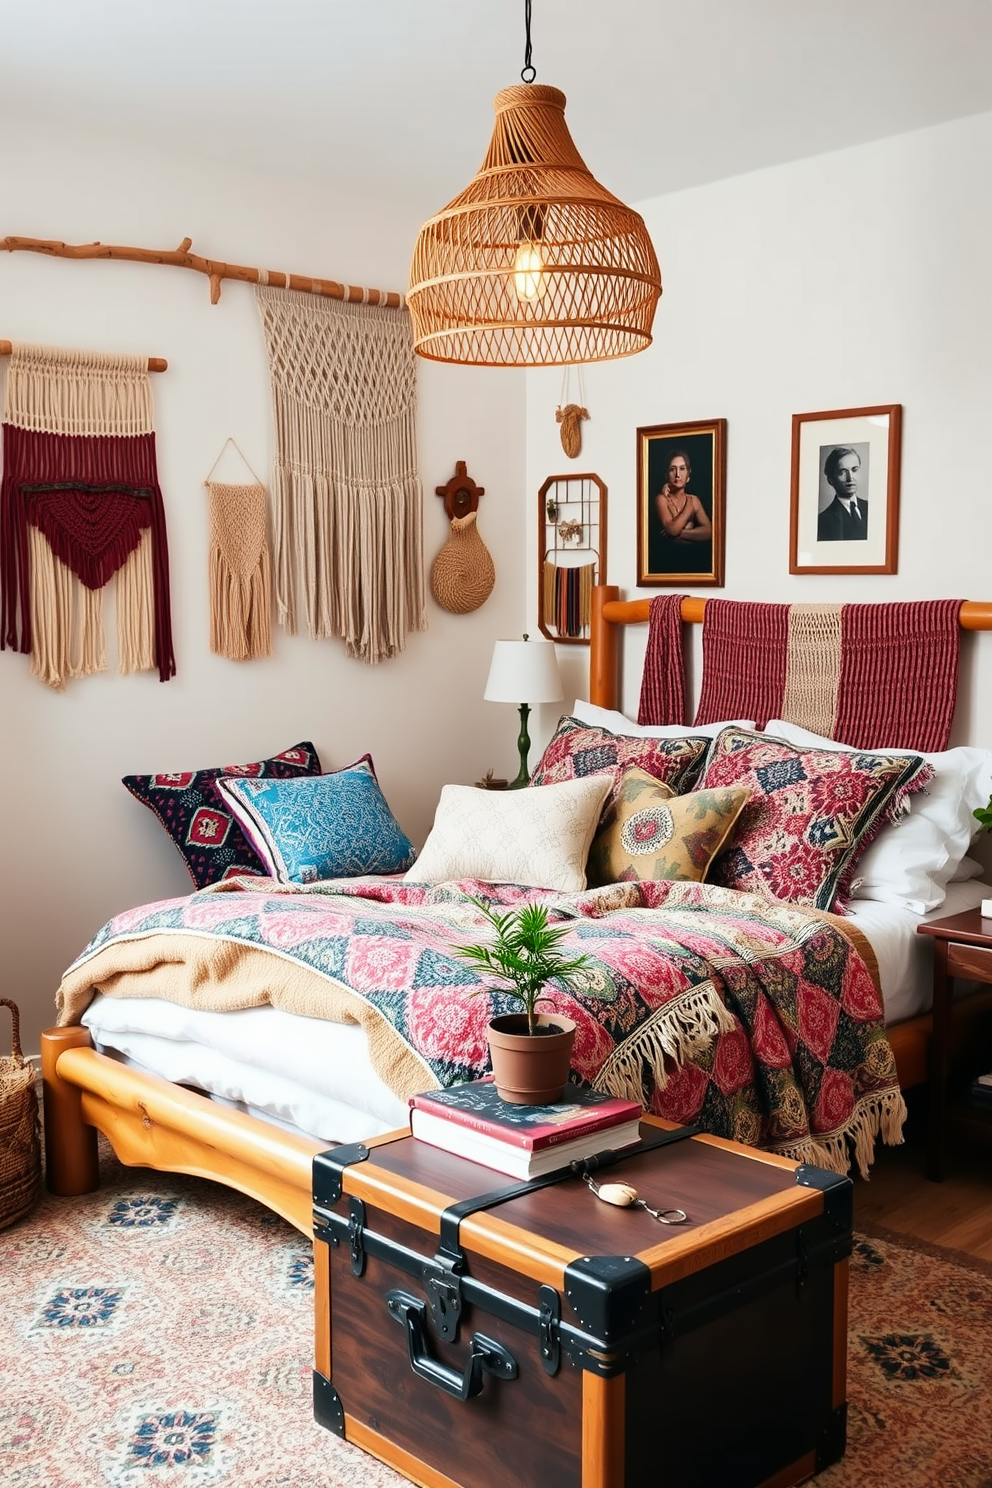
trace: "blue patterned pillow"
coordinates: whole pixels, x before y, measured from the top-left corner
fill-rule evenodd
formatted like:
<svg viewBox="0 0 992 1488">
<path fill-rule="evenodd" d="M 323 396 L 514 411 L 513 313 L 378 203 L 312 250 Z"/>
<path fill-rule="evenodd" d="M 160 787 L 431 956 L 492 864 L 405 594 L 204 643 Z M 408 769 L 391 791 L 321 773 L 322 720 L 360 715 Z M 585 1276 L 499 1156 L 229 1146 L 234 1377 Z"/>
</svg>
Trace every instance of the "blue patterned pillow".
<svg viewBox="0 0 992 1488">
<path fill-rule="evenodd" d="M 224 778 L 217 785 L 272 877 L 284 883 L 310 883 L 325 879 L 404 871 L 411 866 L 417 854 L 390 811 L 376 779 L 368 756 L 352 766 L 330 774 L 288 780 Z"/>
</svg>

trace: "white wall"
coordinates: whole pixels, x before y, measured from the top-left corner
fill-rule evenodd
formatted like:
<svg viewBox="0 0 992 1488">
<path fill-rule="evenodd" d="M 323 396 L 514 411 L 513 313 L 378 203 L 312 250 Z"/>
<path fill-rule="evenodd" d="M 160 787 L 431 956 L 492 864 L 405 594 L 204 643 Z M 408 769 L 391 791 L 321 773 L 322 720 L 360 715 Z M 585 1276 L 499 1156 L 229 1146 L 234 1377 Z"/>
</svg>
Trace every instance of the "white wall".
<svg viewBox="0 0 992 1488">
<path fill-rule="evenodd" d="M 4 802 L 0 817 L 2 993 L 21 1004 L 25 1048 L 36 1051 L 38 1031 L 53 1020 L 53 996 L 62 971 L 109 916 L 132 903 L 189 892 L 183 861 L 153 817 L 119 783 L 121 775 L 255 759 L 310 737 L 329 769 L 371 750 L 384 791 L 405 830 L 419 843 L 429 828 L 441 783 L 516 772 L 514 708 L 481 701 L 494 638 L 519 634 L 526 616 L 521 532 L 524 510 L 524 374 L 420 364 L 419 449 L 425 492 L 425 556 L 428 566 L 446 537 L 447 521 L 433 487 L 449 479 L 459 458 L 485 490 L 478 523 L 498 570 L 496 590 L 472 616 L 452 617 L 428 600 L 430 631 L 412 636 L 402 657 L 373 669 L 345 658 L 340 643 L 276 635 L 273 659 L 240 665 L 212 655 L 208 646 L 207 530 L 202 482 L 228 435 L 233 435 L 256 471 L 267 479 L 271 453 L 270 399 L 261 333 L 251 287 L 226 281 L 219 306 L 211 307 L 207 279 L 185 271 L 125 263 L 76 263 L 19 253 L 0 257 L 0 336 L 9 339 L 166 356 L 170 371 L 153 379 L 160 474 L 167 514 L 178 678 L 100 676 L 77 681 L 57 696 L 31 677 L 25 656 L 0 654 L 0 765 Z M 5 126 L 0 167 L 1 234 L 173 248 L 188 234 L 196 251 L 230 261 L 402 289 L 418 224 L 410 212 L 227 170 L 195 158 L 149 154 L 120 136 L 70 136 Z"/>
<path fill-rule="evenodd" d="M 722 417 L 728 420 L 726 585 L 716 593 L 732 599 L 792 602 L 877 601 L 940 597 L 991 599 L 988 434 L 992 395 L 992 205 L 984 185 L 992 168 L 992 114 L 756 173 L 640 204 L 657 249 L 665 285 L 651 349 L 626 361 L 585 368 L 583 451 L 574 467 L 597 472 L 609 486 L 609 580 L 632 595 L 636 577 L 635 496 L 637 426 Z M 793 413 L 890 403 L 903 405 L 901 536 L 897 576 L 789 576 L 790 422 Z M 554 416 L 562 385 L 561 374 L 545 370 L 528 376 L 528 490 L 533 504 L 542 480 L 565 467 Z M 962 684 L 953 740 L 992 745 L 992 634 L 964 638 Z M 625 711 L 636 714 L 643 631 L 626 646 Z M 563 665 L 576 691 L 585 695 L 582 665 L 573 650 Z M 536 565 L 530 517 L 528 575 L 533 604 Z"/>
</svg>

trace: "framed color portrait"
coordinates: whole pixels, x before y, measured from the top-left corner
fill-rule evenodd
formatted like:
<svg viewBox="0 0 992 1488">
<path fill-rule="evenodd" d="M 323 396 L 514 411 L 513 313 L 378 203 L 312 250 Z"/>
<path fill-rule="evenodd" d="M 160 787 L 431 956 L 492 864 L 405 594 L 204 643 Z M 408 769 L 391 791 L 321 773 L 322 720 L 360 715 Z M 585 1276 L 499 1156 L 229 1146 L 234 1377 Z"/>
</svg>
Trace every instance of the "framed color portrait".
<svg viewBox="0 0 992 1488">
<path fill-rule="evenodd" d="M 724 585 L 726 420 L 720 419 L 698 423 L 660 425 L 637 429 L 637 481 L 638 585 L 663 585 Z"/>
<path fill-rule="evenodd" d="M 897 573 L 901 420 L 901 404 L 793 415 L 790 545 L 790 573 L 891 574 Z"/>
</svg>

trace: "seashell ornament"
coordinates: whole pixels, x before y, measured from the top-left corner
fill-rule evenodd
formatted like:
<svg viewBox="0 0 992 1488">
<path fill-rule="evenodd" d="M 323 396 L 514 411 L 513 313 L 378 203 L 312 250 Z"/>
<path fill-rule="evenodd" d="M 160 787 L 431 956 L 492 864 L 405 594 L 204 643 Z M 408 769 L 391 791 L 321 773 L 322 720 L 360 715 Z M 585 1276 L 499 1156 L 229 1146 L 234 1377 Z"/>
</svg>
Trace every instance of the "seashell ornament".
<svg viewBox="0 0 992 1488">
<path fill-rule="evenodd" d="M 636 1203 L 638 1196 L 637 1190 L 628 1184 L 622 1183 L 608 1183 L 599 1186 L 596 1191 L 597 1197 L 606 1203 L 620 1207 L 628 1207 Z"/>
</svg>

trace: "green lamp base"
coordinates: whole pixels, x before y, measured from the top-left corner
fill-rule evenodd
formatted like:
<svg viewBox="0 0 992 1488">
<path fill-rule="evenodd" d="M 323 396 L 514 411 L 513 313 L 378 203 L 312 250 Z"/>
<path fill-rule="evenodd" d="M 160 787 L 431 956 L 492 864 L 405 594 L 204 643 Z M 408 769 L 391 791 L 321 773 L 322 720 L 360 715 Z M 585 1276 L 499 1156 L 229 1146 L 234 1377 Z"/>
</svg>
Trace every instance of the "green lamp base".
<svg viewBox="0 0 992 1488">
<path fill-rule="evenodd" d="M 510 784 L 508 789 L 516 789 L 528 786 L 530 782 L 530 778 L 528 766 L 528 755 L 531 741 L 527 729 L 527 723 L 531 707 L 525 703 L 520 705 L 520 730 L 517 741 L 520 758 L 520 765 L 518 775 Z"/>
</svg>

